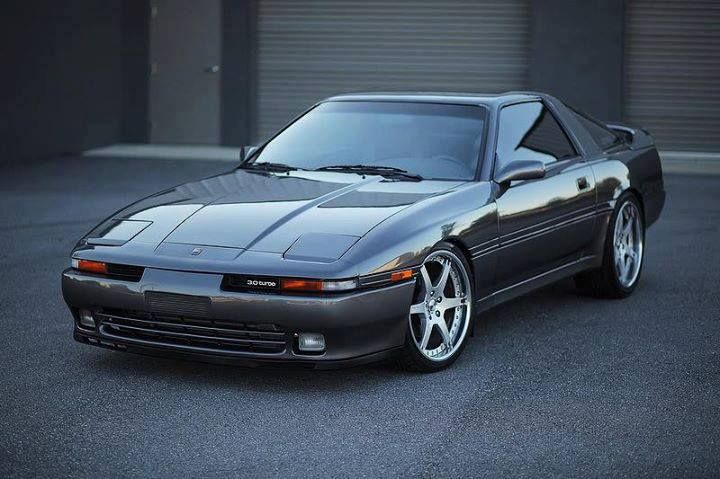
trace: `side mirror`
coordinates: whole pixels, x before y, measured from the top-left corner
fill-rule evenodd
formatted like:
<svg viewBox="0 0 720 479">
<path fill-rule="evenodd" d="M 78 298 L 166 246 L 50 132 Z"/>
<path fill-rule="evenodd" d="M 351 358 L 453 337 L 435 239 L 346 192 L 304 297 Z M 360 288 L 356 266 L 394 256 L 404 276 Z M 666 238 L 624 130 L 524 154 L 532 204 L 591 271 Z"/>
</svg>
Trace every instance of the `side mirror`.
<svg viewBox="0 0 720 479">
<path fill-rule="evenodd" d="M 241 150 L 240 156 L 240 160 L 243 161 L 247 160 L 251 155 L 257 151 L 258 147 L 258 146 L 247 145 L 242 147 Z"/>
<path fill-rule="evenodd" d="M 545 163 L 535 160 L 517 160 L 519 161 L 514 161 L 502 168 L 495 176 L 495 181 L 499 184 L 508 184 L 512 181 L 521 180 L 527 180 L 543 178 L 546 173 Z"/>
</svg>

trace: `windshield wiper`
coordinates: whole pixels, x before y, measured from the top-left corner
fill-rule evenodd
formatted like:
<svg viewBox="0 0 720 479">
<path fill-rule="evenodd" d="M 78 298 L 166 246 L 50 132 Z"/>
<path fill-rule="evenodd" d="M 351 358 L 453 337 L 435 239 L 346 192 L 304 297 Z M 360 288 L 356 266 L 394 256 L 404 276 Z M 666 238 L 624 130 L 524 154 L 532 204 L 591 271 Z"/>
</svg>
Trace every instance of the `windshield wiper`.
<svg viewBox="0 0 720 479">
<path fill-rule="evenodd" d="M 260 163 L 256 163 L 244 164 L 239 167 L 245 169 L 278 172 L 282 172 L 295 171 L 300 169 L 300 168 L 281 163 L 264 162 Z"/>
<path fill-rule="evenodd" d="M 328 171 L 351 172 L 361 174 L 374 174 L 384 176 L 399 176 L 417 181 L 423 180 L 423 177 L 417 174 L 411 173 L 402 169 L 388 166 L 372 165 L 366 165 L 358 164 L 356 165 L 331 165 L 318 168 L 314 171 Z"/>
</svg>

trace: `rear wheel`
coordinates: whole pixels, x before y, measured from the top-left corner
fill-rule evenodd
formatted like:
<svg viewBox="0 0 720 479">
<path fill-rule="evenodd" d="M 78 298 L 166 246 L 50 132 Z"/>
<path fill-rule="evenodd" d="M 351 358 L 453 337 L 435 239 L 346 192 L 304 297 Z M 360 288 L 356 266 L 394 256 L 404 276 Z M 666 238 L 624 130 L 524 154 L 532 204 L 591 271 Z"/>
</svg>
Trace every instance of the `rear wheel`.
<svg viewBox="0 0 720 479">
<path fill-rule="evenodd" d="M 644 243 L 645 231 L 641 208 L 637 198 L 628 192 L 618 200 L 617 205 L 612 217 L 606 234 L 602 267 L 598 269 L 578 274 L 575 278 L 576 284 L 581 291 L 594 296 L 612 298 L 623 298 L 629 296 L 635 288 L 639 280 L 644 258 Z"/>
<path fill-rule="evenodd" d="M 417 281 L 414 299 L 408 315 L 408 329 L 404 353 L 400 363 L 408 369 L 424 372 L 433 372 L 446 368 L 456 360 L 467 342 L 472 315 L 472 282 L 469 265 L 460 251 L 453 244 L 441 243 L 428 255 L 420 269 L 420 275 Z"/>
</svg>

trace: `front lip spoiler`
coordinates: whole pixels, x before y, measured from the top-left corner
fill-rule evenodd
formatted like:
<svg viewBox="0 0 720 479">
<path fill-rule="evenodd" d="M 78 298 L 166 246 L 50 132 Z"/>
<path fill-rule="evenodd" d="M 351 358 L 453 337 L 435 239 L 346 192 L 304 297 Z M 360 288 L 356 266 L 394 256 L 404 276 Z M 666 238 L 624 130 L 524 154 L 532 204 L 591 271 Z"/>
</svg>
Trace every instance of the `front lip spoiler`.
<svg viewBox="0 0 720 479">
<path fill-rule="evenodd" d="M 75 340 L 83 344 L 96 346 L 112 350 L 127 352 L 148 356 L 213 364 L 254 368 L 261 367 L 267 367 L 287 369 L 297 368 L 306 369 L 329 370 L 355 367 L 391 359 L 399 355 L 403 348 L 401 346 L 351 358 L 331 360 L 314 360 L 310 358 L 288 358 L 278 359 L 270 357 L 266 358 L 231 356 L 214 353 L 208 353 L 184 351 L 174 348 L 165 348 L 161 346 L 145 346 L 112 338 L 98 337 L 75 328 L 73 336 Z"/>
</svg>

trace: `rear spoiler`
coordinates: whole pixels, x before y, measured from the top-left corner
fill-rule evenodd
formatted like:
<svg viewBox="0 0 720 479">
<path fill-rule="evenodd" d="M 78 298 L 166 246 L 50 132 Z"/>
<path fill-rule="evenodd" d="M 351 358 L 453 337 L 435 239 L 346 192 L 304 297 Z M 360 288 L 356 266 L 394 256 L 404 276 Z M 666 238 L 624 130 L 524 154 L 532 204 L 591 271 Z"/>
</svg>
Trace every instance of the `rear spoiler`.
<svg viewBox="0 0 720 479">
<path fill-rule="evenodd" d="M 654 146 L 654 140 L 648 131 L 642 128 L 635 127 L 619 122 L 612 122 L 610 123 L 606 123 L 606 126 L 621 137 L 628 145 L 632 150 Z"/>
</svg>

